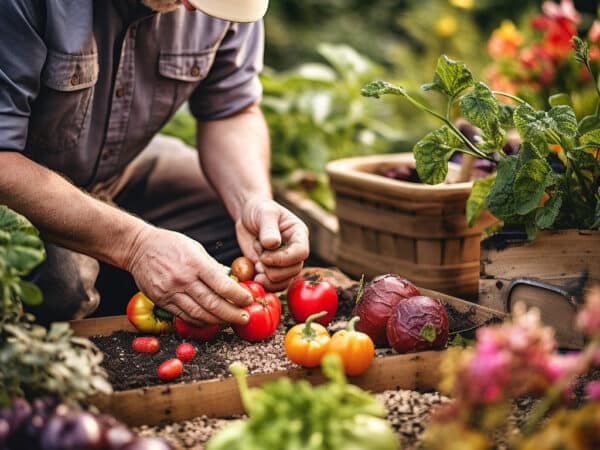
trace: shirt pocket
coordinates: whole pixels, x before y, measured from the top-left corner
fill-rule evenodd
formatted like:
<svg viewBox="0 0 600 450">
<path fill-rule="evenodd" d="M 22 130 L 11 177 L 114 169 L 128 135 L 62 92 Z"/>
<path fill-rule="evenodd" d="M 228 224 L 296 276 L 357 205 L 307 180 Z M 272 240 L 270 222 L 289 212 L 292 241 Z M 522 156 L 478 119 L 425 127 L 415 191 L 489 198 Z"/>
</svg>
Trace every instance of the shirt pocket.
<svg viewBox="0 0 600 450">
<path fill-rule="evenodd" d="M 193 52 L 176 52 L 162 51 L 159 56 L 158 65 L 158 79 L 154 87 L 150 120 L 148 125 L 152 128 L 148 131 L 153 134 L 159 131 L 178 109 L 191 95 L 195 89 L 208 74 L 215 59 L 216 48 Z"/>
<path fill-rule="evenodd" d="M 79 141 L 84 130 L 89 128 L 89 116 L 88 112 L 99 72 L 97 53 L 78 55 L 65 54 L 49 50 L 47 58 L 41 76 L 41 82 L 40 91 L 32 106 L 28 137 L 28 150 L 41 155 L 49 153 L 55 154 L 60 153 L 67 161 L 70 153 L 77 148 Z"/>
</svg>

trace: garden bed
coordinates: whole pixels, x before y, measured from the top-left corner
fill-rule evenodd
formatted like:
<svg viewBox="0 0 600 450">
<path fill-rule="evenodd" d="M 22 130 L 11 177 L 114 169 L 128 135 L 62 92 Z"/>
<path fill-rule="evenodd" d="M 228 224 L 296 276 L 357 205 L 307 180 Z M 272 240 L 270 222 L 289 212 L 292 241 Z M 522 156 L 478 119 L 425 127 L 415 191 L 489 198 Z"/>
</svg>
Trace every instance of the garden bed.
<svg viewBox="0 0 600 450">
<path fill-rule="evenodd" d="M 156 424 L 162 421 L 184 420 L 203 415 L 214 417 L 226 417 L 243 412 L 235 380 L 228 375 L 227 368 L 232 361 L 243 361 L 250 369 L 249 385 L 255 386 L 284 375 L 294 379 L 304 378 L 316 384 L 323 382 L 324 378 L 319 369 L 299 369 L 288 361 L 283 350 L 283 335 L 292 322 L 284 320 L 275 336 L 265 342 L 250 344 L 242 341 L 232 333 L 224 332 L 213 343 L 197 343 L 199 351 L 195 361 L 187 364 L 183 375 L 174 383 L 168 384 L 159 380 L 155 372 L 159 362 L 173 355 L 175 346 L 181 340 L 173 336 L 161 336 L 162 351 L 154 355 L 136 354 L 131 348 L 131 341 L 137 334 L 123 316 L 82 320 L 71 323 L 77 335 L 90 336 L 106 354 L 104 364 L 116 389 L 111 396 L 96 396 L 92 401 L 99 409 L 113 414 L 130 425 Z M 379 349 L 378 357 L 364 374 L 350 379 L 350 381 L 370 391 L 379 392 L 391 389 L 412 389 L 425 391 L 435 389 L 439 380 L 437 369 L 444 352 L 422 352 L 404 355 L 396 355 L 389 349 Z M 422 294 L 440 298 L 447 306 L 453 332 L 464 331 L 470 333 L 479 326 L 502 319 L 503 315 L 462 300 L 422 288 Z M 352 309 L 354 285 L 350 284 L 340 291 L 340 305 L 338 317 L 330 327 L 332 331 L 343 327 Z"/>
</svg>

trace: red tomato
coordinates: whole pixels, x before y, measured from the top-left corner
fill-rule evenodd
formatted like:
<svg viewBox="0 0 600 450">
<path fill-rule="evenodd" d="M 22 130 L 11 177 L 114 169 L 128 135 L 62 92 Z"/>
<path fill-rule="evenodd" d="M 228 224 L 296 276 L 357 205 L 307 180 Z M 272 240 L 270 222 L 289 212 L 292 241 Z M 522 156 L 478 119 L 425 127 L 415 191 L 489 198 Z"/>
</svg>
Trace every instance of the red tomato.
<svg viewBox="0 0 600 450">
<path fill-rule="evenodd" d="M 188 343 L 182 343 L 177 346 L 176 350 L 176 354 L 179 359 L 184 362 L 189 362 L 195 357 L 196 353 L 196 349 L 192 344 Z"/>
<path fill-rule="evenodd" d="M 158 367 L 157 371 L 158 377 L 162 380 L 171 380 L 177 377 L 182 373 L 183 369 L 183 365 L 182 361 L 176 358 L 172 358 L 165 361 Z"/>
<path fill-rule="evenodd" d="M 244 281 L 239 283 L 242 287 L 251 293 L 252 297 L 256 300 L 256 299 L 265 297 L 266 293 L 265 289 L 260 283 L 250 280 Z"/>
<path fill-rule="evenodd" d="M 142 353 L 156 353 L 160 348 L 160 344 L 157 338 L 153 337 L 136 337 L 132 342 L 132 347 L 134 351 Z"/>
<path fill-rule="evenodd" d="M 325 326 L 330 323 L 333 319 L 337 310 L 338 302 L 338 296 L 334 287 L 328 282 L 324 280 L 319 276 L 305 278 L 301 275 L 297 275 L 288 288 L 287 295 L 288 307 L 292 316 L 297 323 L 305 322 L 308 317 L 322 311 L 327 311 L 326 315 L 315 321 Z"/>
<path fill-rule="evenodd" d="M 268 293 L 261 297 L 256 298 L 254 303 L 243 308 L 249 313 L 250 318 L 248 323 L 244 325 L 234 325 L 233 329 L 239 337 L 250 342 L 254 342 L 266 339 L 270 337 L 274 334 L 278 327 L 281 315 L 281 304 L 277 296 L 271 293 Z"/>
<path fill-rule="evenodd" d="M 180 318 L 176 317 L 174 321 L 175 329 L 178 335 L 182 337 L 205 341 L 210 341 L 214 339 L 217 335 L 221 329 L 221 325 L 218 324 L 201 327 L 196 327 L 187 323 Z"/>
</svg>

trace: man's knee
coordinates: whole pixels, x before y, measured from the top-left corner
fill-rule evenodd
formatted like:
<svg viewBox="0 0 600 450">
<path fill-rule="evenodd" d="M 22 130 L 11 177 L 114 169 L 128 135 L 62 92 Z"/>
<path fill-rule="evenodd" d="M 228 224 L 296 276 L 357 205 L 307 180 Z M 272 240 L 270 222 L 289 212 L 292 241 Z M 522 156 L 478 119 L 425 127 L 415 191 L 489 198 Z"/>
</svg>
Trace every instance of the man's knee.
<svg viewBox="0 0 600 450">
<path fill-rule="evenodd" d="M 98 274 L 99 264 L 95 259 L 51 244 L 46 244 L 47 259 L 33 272 L 30 280 L 39 286 L 44 296 L 44 300 L 41 305 L 27 309 L 36 316 L 38 322 L 43 323 L 68 320 L 85 317 L 93 312 L 98 306 L 100 297 L 94 286 Z"/>
</svg>

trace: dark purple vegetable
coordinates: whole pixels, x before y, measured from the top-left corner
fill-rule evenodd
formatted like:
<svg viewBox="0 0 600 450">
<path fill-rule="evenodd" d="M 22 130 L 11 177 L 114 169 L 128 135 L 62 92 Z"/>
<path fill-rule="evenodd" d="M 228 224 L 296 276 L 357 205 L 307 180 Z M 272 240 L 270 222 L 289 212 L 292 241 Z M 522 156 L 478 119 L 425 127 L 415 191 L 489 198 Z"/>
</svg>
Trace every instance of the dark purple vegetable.
<svg viewBox="0 0 600 450">
<path fill-rule="evenodd" d="M 445 309 L 440 300 L 425 296 L 415 296 L 398 303 L 389 319 L 387 326 L 387 337 L 391 346 L 399 353 L 405 353 L 430 349 L 440 349 L 445 347 L 447 343 L 449 330 L 449 320 Z"/>
<path fill-rule="evenodd" d="M 376 346 L 388 346 L 388 341 L 386 335 L 386 327 L 388 319 L 396 305 L 407 298 L 420 295 L 418 289 L 409 281 L 395 274 L 387 274 L 375 278 L 365 286 L 362 297 L 358 301 L 353 314 L 359 316 L 360 320 L 356 325 L 356 330 L 368 334 L 371 338 Z"/>
<path fill-rule="evenodd" d="M 57 415 L 52 416 L 48 421 L 41 434 L 40 442 L 42 450 L 94 450 L 103 448 L 102 437 L 102 431 L 99 422 L 92 414 L 85 412 L 73 412 L 61 416 Z"/>
<path fill-rule="evenodd" d="M 421 182 L 415 167 L 407 165 L 401 165 L 389 168 L 381 168 L 377 170 L 377 174 L 385 177 L 397 180 L 419 183 Z"/>
</svg>

